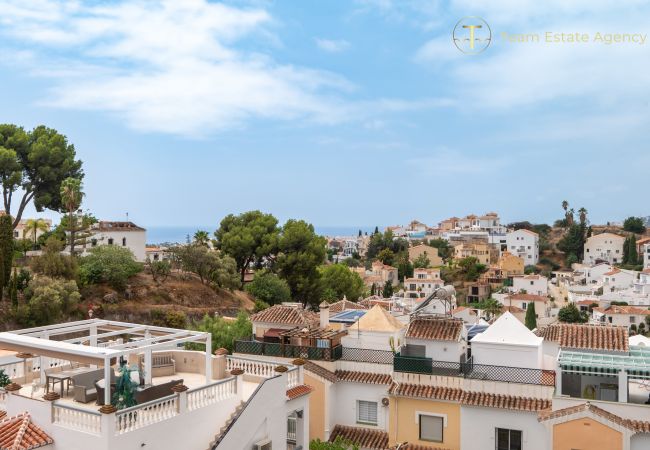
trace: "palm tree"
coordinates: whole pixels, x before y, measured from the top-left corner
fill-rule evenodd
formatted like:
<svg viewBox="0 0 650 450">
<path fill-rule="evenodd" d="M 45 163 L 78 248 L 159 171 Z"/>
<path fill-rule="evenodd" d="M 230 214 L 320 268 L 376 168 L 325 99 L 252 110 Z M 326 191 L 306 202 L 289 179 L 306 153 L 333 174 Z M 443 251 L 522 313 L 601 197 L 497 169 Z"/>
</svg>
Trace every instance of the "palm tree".
<svg viewBox="0 0 650 450">
<path fill-rule="evenodd" d="M 37 235 L 39 231 L 46 232 L 49 228 L 45 220 L 39 218 L 37 219 L 28 219 L 23 230 L 23 239 L 26 239 L 26 236 L 31 235 L 35 249 L 37 240 Z"/>
<path fill-rule="evenodd" d="M 81 180 L 69 177 L 64 180 L 61 185 L 60 192 L 62 203 L 65 209 L 68 213 L 68 223 L 70 234 L 70 254 L 74 256 L 76 224 L 76 218 L 74 214 L 81 205 L 84 194 L 82 191 L 82 185 Z"/>
<path fill-rule="evenodd" d="M 501 313 L 502 309 L 502 305 L 496 300 L 492 298 L 488 298 L 485 302 L 484 308 L 484 312 L 488 314 L 490 318 L 495 317 Z"/>
<path fill-rule="evenodd" d="M 199 230 L 197 231 L 196 231 L 193 237 L 194 242 L 199 245 L 205 246 L 207 247 L 209 243 L 209 234 L 207 231 Z"/>
<path fill-rule="evenodd" d="M 579 219 L 581 224 L 583 225 L 586 224 L 587 216 L 587 212 L 586 208 L 582 207 L 578 210 L 579 215 Z"/>
<path fill-rule="evenodd" d="M 574 216 L 575 212 L 573 208 L 572 208 L 566 213 L 567 225 L 569 226 L 573 225 L 574 221 Z"/>
<path fill-rule="evenodd" d="M 568 201 L 564 200 L 562 202 L 562 207 L 565 212 L 566 213 L 568 209 L 569 204 Z"/>
</svg>

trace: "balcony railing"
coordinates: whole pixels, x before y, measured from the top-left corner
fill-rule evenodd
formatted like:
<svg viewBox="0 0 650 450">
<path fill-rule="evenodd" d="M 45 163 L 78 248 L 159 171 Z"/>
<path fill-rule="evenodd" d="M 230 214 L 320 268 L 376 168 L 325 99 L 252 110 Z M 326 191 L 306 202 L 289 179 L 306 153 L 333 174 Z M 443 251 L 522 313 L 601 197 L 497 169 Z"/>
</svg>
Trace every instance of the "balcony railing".
<svg viewBox="0 0 650 450">
<path fill-rule="evenodd" d="M 318 360 L 331 361 L 340 359 L 342 355 L 342 346 L 338 345 L 334 347 L 328 348 L 289 345 L 277 343 L 271 343 L 255 341 L 247 341 L 240 340 L 235 341 L 234 352 L 239 353 L 292 358 L 302 358 L 310 360 Z"/>
<path fill-rule="evenodd" d="M 437 361 L 430 358 L 407 356 L 401 356 L 398 352 L 394 359 L 394 371 L 399 372 L 404 372 L 434 375 L 459 377 L 470 379 L 477 379 L 512 383 L 551 386 L 555 386 L 555 372 L 547 370 L 478 364 L 474 363 L 472 357 L 464 362 L 457 362 Z"/>
<path fill-rule="evenodd" d="M 378 350 L 358 348 L 343 347 L 341 360 L 351 361 L 384 364 L 393 364 L 394 357 L 394 353 L 391 351 Z"/>
</svg>

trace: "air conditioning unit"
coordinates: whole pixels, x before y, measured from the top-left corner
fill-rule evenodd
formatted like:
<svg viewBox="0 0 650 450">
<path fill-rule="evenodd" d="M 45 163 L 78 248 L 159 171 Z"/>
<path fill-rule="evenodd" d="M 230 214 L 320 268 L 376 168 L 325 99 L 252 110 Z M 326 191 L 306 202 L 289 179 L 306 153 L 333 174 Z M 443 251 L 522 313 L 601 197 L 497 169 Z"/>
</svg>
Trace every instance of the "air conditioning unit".
<svg viewBox="0 0 650 450">
<path fill-rule="evenodd" d="M 253 445 L 253 450 L 272 450 L 272 441 L 269 439 L 263 439 L 265 440 L 259 441 Z"/>
</svg>

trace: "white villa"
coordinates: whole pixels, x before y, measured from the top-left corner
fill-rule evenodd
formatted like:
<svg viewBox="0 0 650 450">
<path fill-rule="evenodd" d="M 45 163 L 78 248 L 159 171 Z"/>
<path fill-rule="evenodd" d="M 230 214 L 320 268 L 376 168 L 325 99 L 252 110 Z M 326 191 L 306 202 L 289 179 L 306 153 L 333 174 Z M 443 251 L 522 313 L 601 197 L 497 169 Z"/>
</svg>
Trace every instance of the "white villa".
<svg viewBox="0 0 650 450">
<path fill-rule="evenodd" d="M 610 233 L 604 233 L 590 236 L 585 243 L 583 264 L 594 265 L 600 262 L 606 262 L 610 264 L 621 263 L 623 256 L 623 245 L 625 241 L 625 237 Z"/>
<path fill-rule="evenodd" d="M 539 235 L 532 231 L 524 229 L 519 229 L 519 230 L 508 232 L 506 235 L 506 243 L 508 252 L 523 259 L 526 266 L 538 264 L 539 258 Z"/>
<path fill-rule="evenodd" d="M 0 406 L 6 418 L 0 421 L 0 440 L 26 444 L 5 448 L 17 449 L 38 448 L 72 450 L 131 448 L 219 450 L 289 448 L 307 448 L 309 440 L 308 429 L 309 414 L 308 399 L 312 389 L 303 384 L 302 359 L 296 365 L 229 356 L 223 348 L 211 354 L 211 335 L 207 333 L 95 319 L 0 333 L 0 348 L 18 352 L 13 361 L 0 366 L 13 382 L 0 391 Z M 115 408 L 115 384 L 123 367 L 129 367 L 136 405 L 123 409 Z M 183 346 L 190 343 L 204 346 L 204 351 L 184 350 Z"/>
</svg>

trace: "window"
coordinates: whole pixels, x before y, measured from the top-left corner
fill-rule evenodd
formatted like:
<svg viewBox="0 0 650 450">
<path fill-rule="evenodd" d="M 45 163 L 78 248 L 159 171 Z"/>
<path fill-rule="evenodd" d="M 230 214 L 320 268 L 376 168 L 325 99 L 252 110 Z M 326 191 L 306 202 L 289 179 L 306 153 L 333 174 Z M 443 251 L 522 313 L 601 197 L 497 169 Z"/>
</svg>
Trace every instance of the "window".
<svg viewBox="0 0 650 450">
<path fill-rule="evenodd" d="M 518 430 L 513 430 L 498 428 L 496 428 L 496 450 L 522 450 L 522 431 Z"/>
<path fill-rule="evenodd" d="M 636 322 L 636 317 L 634 316 L 630 316 L 629 319 L 630 323 L 633 324 Z"/>
<path fill-rule="evenodd" d="M 109 238 L 108 241 L 108 245 L 113 245 L 114 241 L 114 239 L 113 238 Z"/>
<path fill-rule="evenodd" d="M 439 442 L 443 442 L 443 417 L 424 415 L 419 415 L 419 439 L 424 441 Z"/>
<path fill-rule="evenodd" d="M 357 423 L 373 425 L 377 425 L 377 402 L 366 401 L 362 400 L 357 400 Z"/>
<path fill-rule="evenodd" d="M 124 236 L 122 239 L 122 246 L 126 246 L 126 239 Z"/>
</svg>

